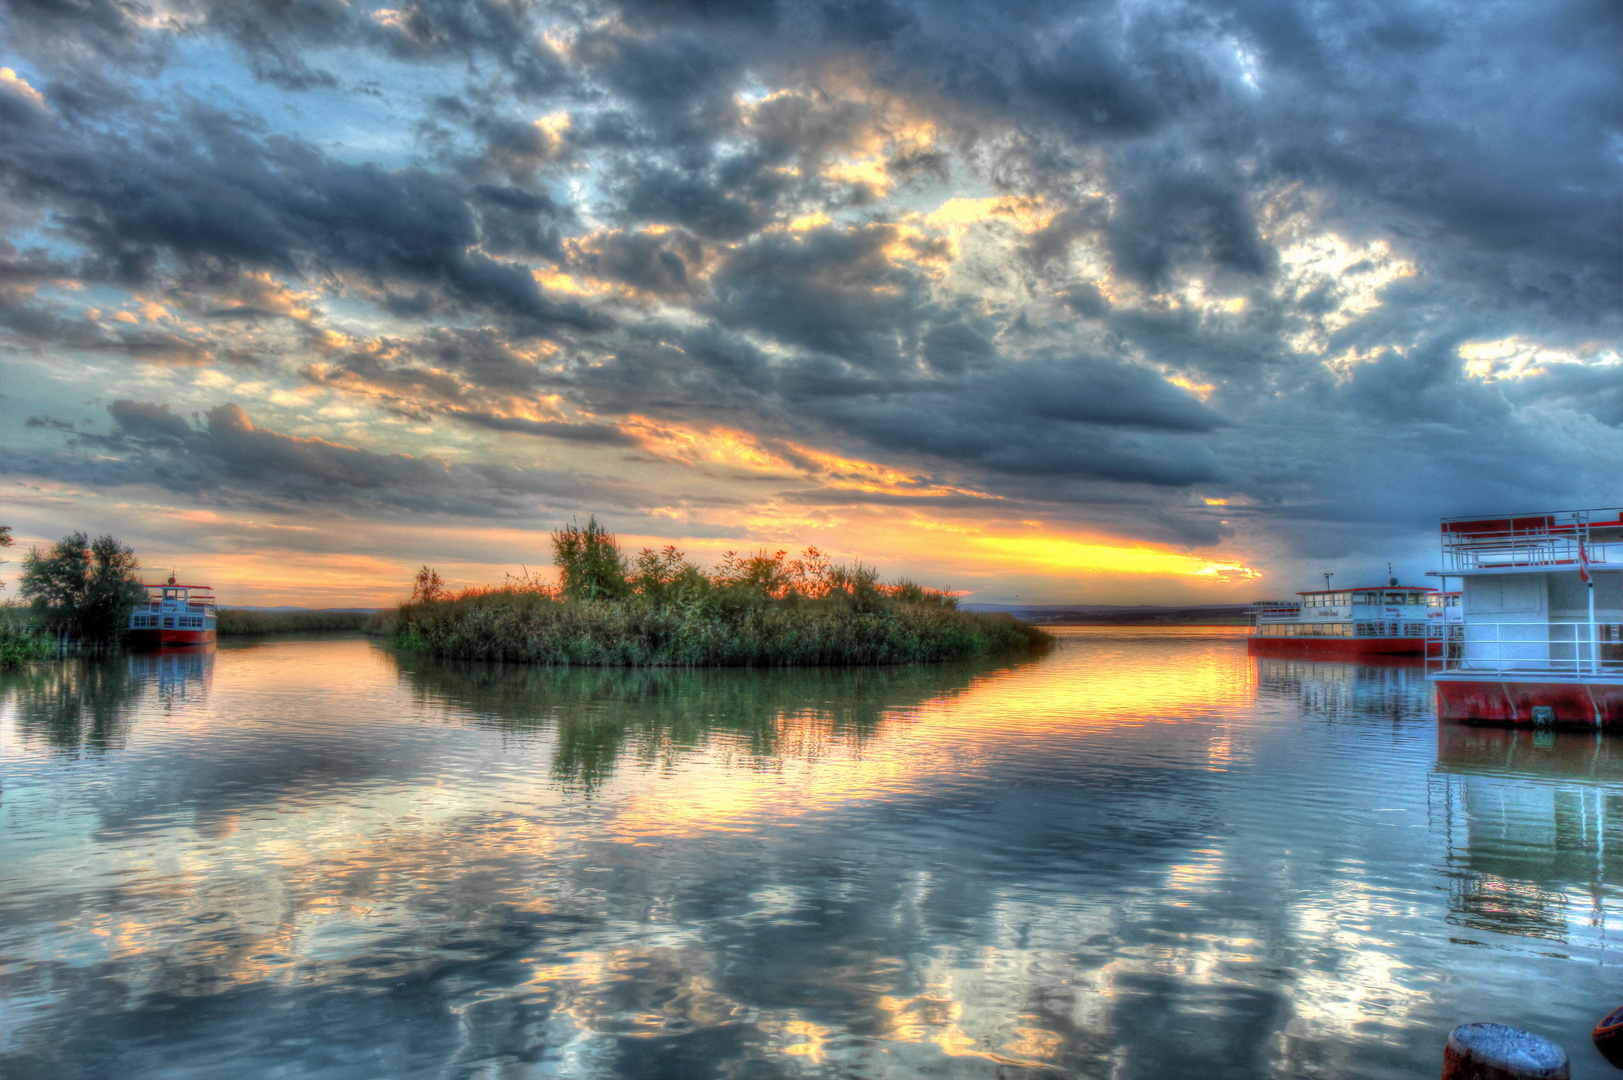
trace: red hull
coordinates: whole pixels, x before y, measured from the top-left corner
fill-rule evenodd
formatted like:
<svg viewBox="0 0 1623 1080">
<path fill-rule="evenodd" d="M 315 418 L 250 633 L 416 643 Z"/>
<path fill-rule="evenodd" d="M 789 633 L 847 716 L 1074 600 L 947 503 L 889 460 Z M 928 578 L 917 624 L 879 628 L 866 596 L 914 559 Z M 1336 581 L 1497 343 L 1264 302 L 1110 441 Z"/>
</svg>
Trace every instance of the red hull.
<svg viewBox="0 0 1623 1080">
<path fill-rule="evenodd" d="M 129 645 L 133 649 L 151 649 L 208 645 L 216 642 L 216 631 L 212 629 L 204 630 L 185 630 L 149 628 L 133 629 L 128 632 Z"/>
<path fill-rule="evenodd" d="M 1438 679 L 1436 683 L 1439 720 L 1482 721 L 1515 724 L 1534 724 L 1534 707 L 1551 709 L 1548 723 L 1594 729 L 1597 725 L 1623 728 L 1623 686 L 1615 683 L 1537 682 Z"/>
<path fill-rule="evenodd" d="M 1359 638 L 1347 638 L 1306 636 L 1292 637 L 1261 637 L 1253 636 L 1248 638 L 1248 652 L 1275 655 L 1323 658 L 1405 654 L 1418 656 L 1424 653 L 1426 639 L 1417 637 Z"/>
</svg>

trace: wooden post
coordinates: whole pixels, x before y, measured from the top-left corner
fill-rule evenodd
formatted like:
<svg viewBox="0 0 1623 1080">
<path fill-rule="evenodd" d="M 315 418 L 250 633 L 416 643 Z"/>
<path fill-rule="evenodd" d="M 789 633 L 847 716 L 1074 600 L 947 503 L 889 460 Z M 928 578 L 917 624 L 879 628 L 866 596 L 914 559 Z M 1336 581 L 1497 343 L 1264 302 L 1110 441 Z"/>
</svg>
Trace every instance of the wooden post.
<svg viewBox="0 0 1623 1080">
<path fill-rule="evenodd" d="M 1540 1036 L 1502 1024 L 1477 1023 L 1458 1026 L 1449 1034 L 1444 1055 L 1442 1080 L 1568 1080 L 1570 1073 L 1569 1057 L 1560 1046 Z"/>
</svg>

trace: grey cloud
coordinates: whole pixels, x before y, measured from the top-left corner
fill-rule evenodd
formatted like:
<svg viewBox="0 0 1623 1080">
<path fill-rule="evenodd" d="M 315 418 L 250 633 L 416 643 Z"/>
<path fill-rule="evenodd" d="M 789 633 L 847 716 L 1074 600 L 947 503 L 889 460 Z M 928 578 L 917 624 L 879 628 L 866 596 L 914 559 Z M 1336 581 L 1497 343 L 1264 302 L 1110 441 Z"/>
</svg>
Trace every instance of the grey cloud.
<svg viewBox="0 0 1623 1080">
<path fill-rule="evenodd" d="M 893 262 L 884 251 L 886 244 L 903 239 L 892 226 L 878 225 L 856 231 L 829 227 L 792 235 L 766 234 L 730 253 L 713 276 L 716 299 L 711 312 L 728 324 L 758 330 L 775 338 L 871 371 L 895 368 L 914 339 L 924 314 L 925 282 L 922 276 Z"/>
<path fill-rule="evenodd" d="M 572 261 L 572 267 L 590 276 L 622 282 L 636 289 L 659 296 L 678 297 L 690 295 L 697 291 L 699 283 L 690 267 L 697 267 L 704 259 L 704 250 L 697 238 L 683 231 L 673 230 L 660 235 L 641 233 L 612 232 L 590 239 L 590 247 L 581 247 Z"/>
<path fill-rule="evenodd" d="M 600 506 L 610 509 L 658 504 L 659 498 L 633 485 L 607 478 L 493 464 L 457 465 L 439 457 L 379 453 L 322 439 L 291 436 L 256 426 L 243 408 L 231 402 L 208 410 L 197 427 L 162 404 L 119 399 L 107 408 L 115 427 L 109 435 L 77 434 L 69 446 L 97 451 L 93 461 L 78 453 L 13 455 L 6 469 L 67 477 L 99 486 L 154 485 L 211 502 L 292 509 L 308 505 L 368 514 L 429 513 L 469 518 L 555 516 L 554 507 Z"/>
<path fill-rule="evenodd" d="M 421 169 L 344 164 L 293 138 L 257 136 L 246 123 L 218 112 L 192 108 L 187 138 L 155 129 L 90 140 L 82 127 L 42 120 L 12 133 L 6 187 L 19 200 L 55 206 L 63 230 L 93 254 L 91 273 L 110 280 L 141 284 L 154 274 L 162 258 L 213 259 L 266 267 L 285 273 L 345 272 L 385 287 L 398 283 L 440 289 L 460 302 L 499 312 L 530 328 L 602 326 L 602 320 L 574 300 L 558 301 L 543 294 L 526 266 L 497 259 L 478 250 L 479 226 L 463 192 L 447 179 Z"/>
<path fill-rule="evenodd" d="M 1263 275 L 1273 268 L 1275 253 L 1262 241 L 1237 179 L 1223 179 L 1192 164 L 1189 147 L 1158 145 L 1131 150 L 1119 166 L 1118 186 L 1122 193 L 1121 206 L 1112 215 L 1106 232 L 1118 272 L 1151 286 L 1162 286 L 1173 266 L 1205 263 L 1254 275 Z"/>
<path fill-rule="evenodd" d="M 629 221 L 680 225 L 710 240 L 737 240 L 747 237 L 773 221 L 774 213 L 770 192 L 735 191 L 715 176 L 704 172 L 682 172 L 666 167 L 638 167 L 631 170 L 619 193 L 622 213 Z"/>
<path fill-rule="evenodd" d="M 190 32 L 234 43 L 261 77 L 283 88 L 318 85 L 357 49 L 371 66 L 399 60 L 438 97 L 416 101 L 420 153 L 369 166 L 268 121 L 185 105 L 148 107 L 137 78 L 165 60 L 174 28 L 88 1 L 11 5 L 7 37 L 49 76 L 47 110 L 4 88 L 8 192 L 50 251 L 4 250 L 5 329 L 26 350 L 122 350 L 130 355 L 223 358 L 228 347 L 89 323 L 26 288 L 56 280 L 194 289 L 251 268 L 331 282 L 346 305 L 374 305 L 393 353 L 334 356 L 325 382 L 401 412 L 563 440 L 616 442 L 613 427 L 515 418 L 546 394 L 591 413 L 725 416 L 730 424 L 852 452 L 935 459 L 1013 497 L 1041 490 L 1078 513 L 1176 532 L 1142 488 L 1226 484 L 1293 544 L 1324 546 L 1358 514 L 1420 522 L 1423 507 L 1467 495 L 1516 503 L 1605 484 L 1605 471 L 1563 477 L 1561 459 L 1623 424 L 1618 368 L 1561 364 L 1496 384 L 1464 376 L 1459 345 L 1517 335 L 1578 348 L 1618 340 L 1623 120 L 1623 10 L 1582 0 L 1529 7 L 1388 1 L 1332 13 L 1301 3 L 1007 5 L 636 3 L 539 8 L 521 2 L 407 3 L 386 19 L 322 0 L 195 7 Z M 998 282 L 1026 300 L 980 297 L 973 272 L 939 279 L 941 257 L 885 222 L 969 188 L 1039 197 L 1054 214 Z M 763 230 L 808 210 L 847 211 L 875 192 L 820 178 L 829 159 L 872 151 L 866 138 L 897 119 L 933 125 L 935 141 L 888 162 L 892 178 L 941 185 L 894 198 L 862 222 L 795 234 Z M 1278 252 L 1328 230 L 1356 245 L 1382 238 L 1418 269 L 1363 307 L 1355 272 L 1296 282 Z M 130 452 L 170 454 L 165 469 L 215 468 L 240 432 L 182 435 L 130 413 Z M 1105 293 L 1085 278 L 1109 276 L 1160 291 L 1193 276 L 1246 304 L 1234 313 Z M 571 299 L 536 286 L 537 261 L 637 289 L 637 301 Z M 1210 408 L 1166 383 L 1154 369 L 1177 370 L 1214 385 Z M 266 309 L 210 307 L 221 342 Z M 538 365 L 507 346 L 542 335 L 559 346 L 556 362 Z M 554 108 L 572 112 L 564 137 L 547 136 L 533 120 Z M 561 53 L 539 35 L 552 22 L 573 45 Z M 1377 357 L 1332 373 L 1323 359 Z"/>
</svg>

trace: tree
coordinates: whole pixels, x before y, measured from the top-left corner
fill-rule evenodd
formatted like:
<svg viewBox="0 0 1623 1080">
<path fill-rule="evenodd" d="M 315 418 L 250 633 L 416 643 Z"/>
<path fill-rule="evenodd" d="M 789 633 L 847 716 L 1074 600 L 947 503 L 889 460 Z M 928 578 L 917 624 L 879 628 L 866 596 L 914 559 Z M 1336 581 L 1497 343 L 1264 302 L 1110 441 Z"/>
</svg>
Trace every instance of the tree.
<svg viewBox="0 0 1623 1080">
<path fill-rule="evenodd" d="M 628 569 L 614 536 L 597 524 L 594 515 L 584 528 L 573 523 L 552 534 L 554 553 L 554 564 L 560 567 L 563 591 L 569 596 L 586 599 L 618 599 L 630 594 L 631 586 L 627 579 Z"/>
<path fill-rule="evenodd" d="M 411 601 L 413 603 L 450 599 L 450 591 L 438 573 L 424 564 L 416 576 Z"/>
<path fill-rule="evenodd" d="M 32 603 L 33 610 L 68 636 L 94 644 L 104 644 L 123 634 L 133 605 L 146 602 L 146 593 L 136 576 L 139 563 L 131 548 L 106 534 L 91 542 L 84 532 L 76 532 L 60 540 L 45 556 L 35 549 L 24 558 L 20 589 L 21 596 Z"/>
<path fill-rule="evenodd" d="M 11 533 L 11 526 L 0 525 L 0 548 L 8 547 L 12 546 L 14 542 Z M 4 590 L 4 583 L 0 581 L 0 590 Z M 4 564 L 5 560 L 0 559 L 0 565 Z"/>
</svg>

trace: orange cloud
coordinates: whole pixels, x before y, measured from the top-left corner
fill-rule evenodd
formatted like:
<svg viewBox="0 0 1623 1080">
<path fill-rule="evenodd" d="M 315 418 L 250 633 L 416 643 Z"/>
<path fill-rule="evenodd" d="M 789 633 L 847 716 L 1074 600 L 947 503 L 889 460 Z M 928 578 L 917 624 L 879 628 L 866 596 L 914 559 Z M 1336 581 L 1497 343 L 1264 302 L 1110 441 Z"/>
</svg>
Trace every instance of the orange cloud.
<svg viewBox="0 0 1623 1080">
<path fill-rule="evenodd" d="M 786 440 L 762 438 L 745 431 L 718 426 L 702 428 L 635 415 L 617 425 L 646 451 L 665 460 L 690 465 L 715 464 L 757 473 L 778 473 L 803 477 L 830 488 L 912 496 L 935 496 L 961 494 L 990 499 L 995 497 L 967 489 L 930 483 L 925 479 L 875 463 L 843 457 Z"/>
</svg>

